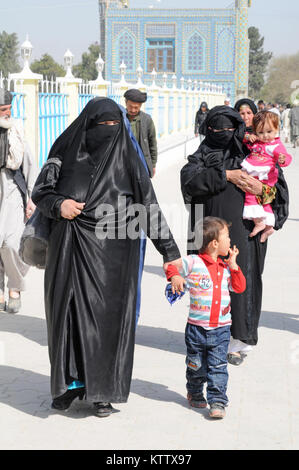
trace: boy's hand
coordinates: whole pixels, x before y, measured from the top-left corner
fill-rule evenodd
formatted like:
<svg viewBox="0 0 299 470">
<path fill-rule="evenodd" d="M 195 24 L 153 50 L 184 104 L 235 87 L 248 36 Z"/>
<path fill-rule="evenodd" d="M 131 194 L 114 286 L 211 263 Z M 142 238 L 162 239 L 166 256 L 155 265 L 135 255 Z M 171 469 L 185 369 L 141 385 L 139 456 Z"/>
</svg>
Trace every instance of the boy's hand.
<svg viewBox="0 0 299 470">
<path fill-rule="evenodd" d="M 282 154 L 279 154 L 278 161 L 279 164 L 285 164 L 286 158 L 286 156 Z"/>
<path fill-rule="evenodd" d="M 172 290 L 173 294 L 177 292 L 180 293 L 180 292 L 184 292 L 184 287 L 186 284 L 186 282 L 184 278 L 180 276 L 173 276 L 171 279 Z"/>
<path fill-rule="evenodd" d="M 239 253 L 239 251 L 235 245 L 234 246 L 234 247 L 229 249 L 229 257 L 225 260 L 228 265 L 230 269 L 234 270 L 238 270 L 238 266 L 236 260 L 237 257 Z"/>
</svg>

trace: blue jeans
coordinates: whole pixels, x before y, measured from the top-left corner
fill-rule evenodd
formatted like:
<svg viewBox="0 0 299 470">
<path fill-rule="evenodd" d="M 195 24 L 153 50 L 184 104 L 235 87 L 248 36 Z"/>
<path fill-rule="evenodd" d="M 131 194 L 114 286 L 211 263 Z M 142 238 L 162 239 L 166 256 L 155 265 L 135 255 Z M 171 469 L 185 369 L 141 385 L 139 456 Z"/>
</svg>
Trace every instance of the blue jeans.
<svg viewBox="0 0 299 470">
<path fill-rule="evenodd" d="M 221 327 L 210 330 L 206 330 L 199 326 L 187 323 L 185 334 L 185 340 L 187 348 L 187 354 L 186 361 L 187 369 L 186 373 L 187 383 L 187 390 L 191 395 L 198 394 L 203 394 L 204 383 L 207 382 L 207 400 L 210 406 L 213 403 L 220 403 L 226 406 L 228 402 L 226 394 L 228 378 L 227 363 L 227 359 L 228 347 L 230 339 L 230 326 Z"/>
</svg>

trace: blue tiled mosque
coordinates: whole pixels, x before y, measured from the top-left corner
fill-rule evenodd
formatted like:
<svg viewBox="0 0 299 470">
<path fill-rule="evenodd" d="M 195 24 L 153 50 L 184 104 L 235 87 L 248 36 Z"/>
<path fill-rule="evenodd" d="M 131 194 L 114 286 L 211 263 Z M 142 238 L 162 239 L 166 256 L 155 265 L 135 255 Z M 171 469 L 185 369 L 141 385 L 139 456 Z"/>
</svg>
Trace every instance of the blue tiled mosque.
<svg viewBox="0 0 299 470">
<path fill-rule="evenodd" d="M 136 69 L 140 64 L 144 71 L 143 80 L 147 84 L 151 83 L 151 72 L 155 69 L 158 74 L 157 81 L 161 83 L 163 74 L 167 73 L 170 79 L 175 73 L 179 84 L 181 78 L 213 83 L 223 86 L 226 93 L 232 101 L 248 94 L 248 9 L 251 5 L 251 0 L 235 0 L 228 8 L 218 9 L 150 9 L 146 8 L 140 9 L 130 8 L 129 0 L 99 0 L 102 55 L 106 62 L 106 80 L 120 80 L 120 66 L 123 60 L 126 65 L 126 80 L 136 81 Z"/>
</svg>

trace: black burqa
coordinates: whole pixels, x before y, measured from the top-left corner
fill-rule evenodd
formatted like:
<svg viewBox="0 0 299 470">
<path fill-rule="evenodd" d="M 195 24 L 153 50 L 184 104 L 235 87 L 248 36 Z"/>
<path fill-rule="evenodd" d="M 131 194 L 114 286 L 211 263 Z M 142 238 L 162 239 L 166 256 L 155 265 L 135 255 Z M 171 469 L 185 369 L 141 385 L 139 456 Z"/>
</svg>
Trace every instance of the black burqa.
<svg viewBox="0 0 299 470">
<path fill-rule="evenodd" d="M 260 244 L 260 234 L 253 238 L 248 237 L 253 227 L 253 222 L 242 218 L 245 193 L 226 180 L 226 170 L 241 169 L 240 164 L 245 157 L 243 150 L 243 141 L 245 130 L 245 125 L 240 115 L 230 107 L 224 106 L 217 106 L 210 111 L 205 123 L 205 139 L 195 154 L 189 157 L 189 163 L 182 168 L 181 175 L 181 186 L 185 203 L 191 204 L 191 224 L 192 230 L 196 221 L 194 217 L 196 204 L 203 204 L 204 216 L 216 216 L 232 223 L 230 230 L 231 244 L 237 246 L 240 251 L 237 261 L 247 280 L 247 290 L 242 294 L 231 294 L 232 329 L 232 337 L 250 345 L 257 344 L 258 336 L 257 331 L 261 311 L 262 293 L 262 276 L 267 246 L 267 243 Z M 215 133 L 208 127 L 219 130 L 234 128 L 236 131 L 224 130 Z"/>
<path fill-rule="evenodd" d="M 106 224 L 105 212 L 99 209 L 105 203 L 110 217 L 111 211 L 120 212 L 119 197 L 125 197 L 127 210 L 135 203 L 141 203 L 146 209 L 146 217 L 149 222 L 150 205 L 157 203 L 151 182 L 142 162 L 133 147 L 118 105 L 110 99 L 96 98 L 90 102 L 74 122 L 57 140 L 50 151 L 49 158 L 59 158 L 62 162 L 60 174 L 55 163 L 47 164 L 37 179 L 32 198 L 42 212 L 53 220 L 47 256 L 45 275 L 45 304 L 48 332 L 49 351 L 51 366 L 51 391 L 54 399 L 66 391 L 69 384 L 76 380 L 84 382 L 86 389 L 86 398 L 91 401 L 118 402 L 127 402 L 131 381 L 135 336 L 135 321 L 140 239 L 119 236 L 116 229 L 116 239 L 99 239 L 94 232 Z M 168 239 L 161 239 L 161 227 L 166 223 L 158 208 L 160 219 L 155 218 L 147 227 L 147 232 L 157 236 L 153 243 L 167 262 L 181 256 L 171 234 Z M 60 205 L 66 198 L 86 203 L 82 214 L 72 220 L 60 218 Z M 117 229 L 132 222 L 133 216 L 127 217 L 120 214 L 122 220 Z M 98 122 L 118 120 L 119 125 L 98 125 Z M 111 216 L 107 222 L 111 229 Z"/>
</svg>

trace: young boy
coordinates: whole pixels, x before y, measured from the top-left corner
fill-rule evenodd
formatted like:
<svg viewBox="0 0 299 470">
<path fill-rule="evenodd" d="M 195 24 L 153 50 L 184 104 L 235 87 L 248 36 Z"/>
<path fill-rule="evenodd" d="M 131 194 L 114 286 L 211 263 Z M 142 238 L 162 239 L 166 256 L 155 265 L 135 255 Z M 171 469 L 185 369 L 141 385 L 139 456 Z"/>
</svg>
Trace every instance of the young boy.
<svg viewBox="0 0 299 470">
<path fill-rule="evenodd" d="M 190 310 L 185 332 L 185 340 L 187 348 L 186 366 L 187 392 L 187 399 L 192 407 L 206 408 L 208 403 L 210 407 L 210 418 L 222 419 L 225 415 L 225 408 L 229 402 L 226 394 L 228 377 L 227 366 L 227 355 L 230 338 L 230 328 L 231 322 L 229 289 L 239 294 L 246 290 L 246 280 L 236 261 L 239 252 L 236 247 L 230 248 L 229 227 L 226 221 L 213 217 L 206 217 L 203 221 L 199 222 L 194 229 L 197 238 L 202 231 L 202 246 L 198 255 L 192 255 L 182 258 L 182 263 L 179 271 L 175 266 L 169 265 L 166 272 L 167 279 L 171 281 L 173 293 L 184 291 L 184 285 L 188 284 L 190 295 Z M 203 397 L 204 382 L 207 382 L 207 400 Z M 219 256 L 228 256 L 224 263 Z"/>
</svg>

